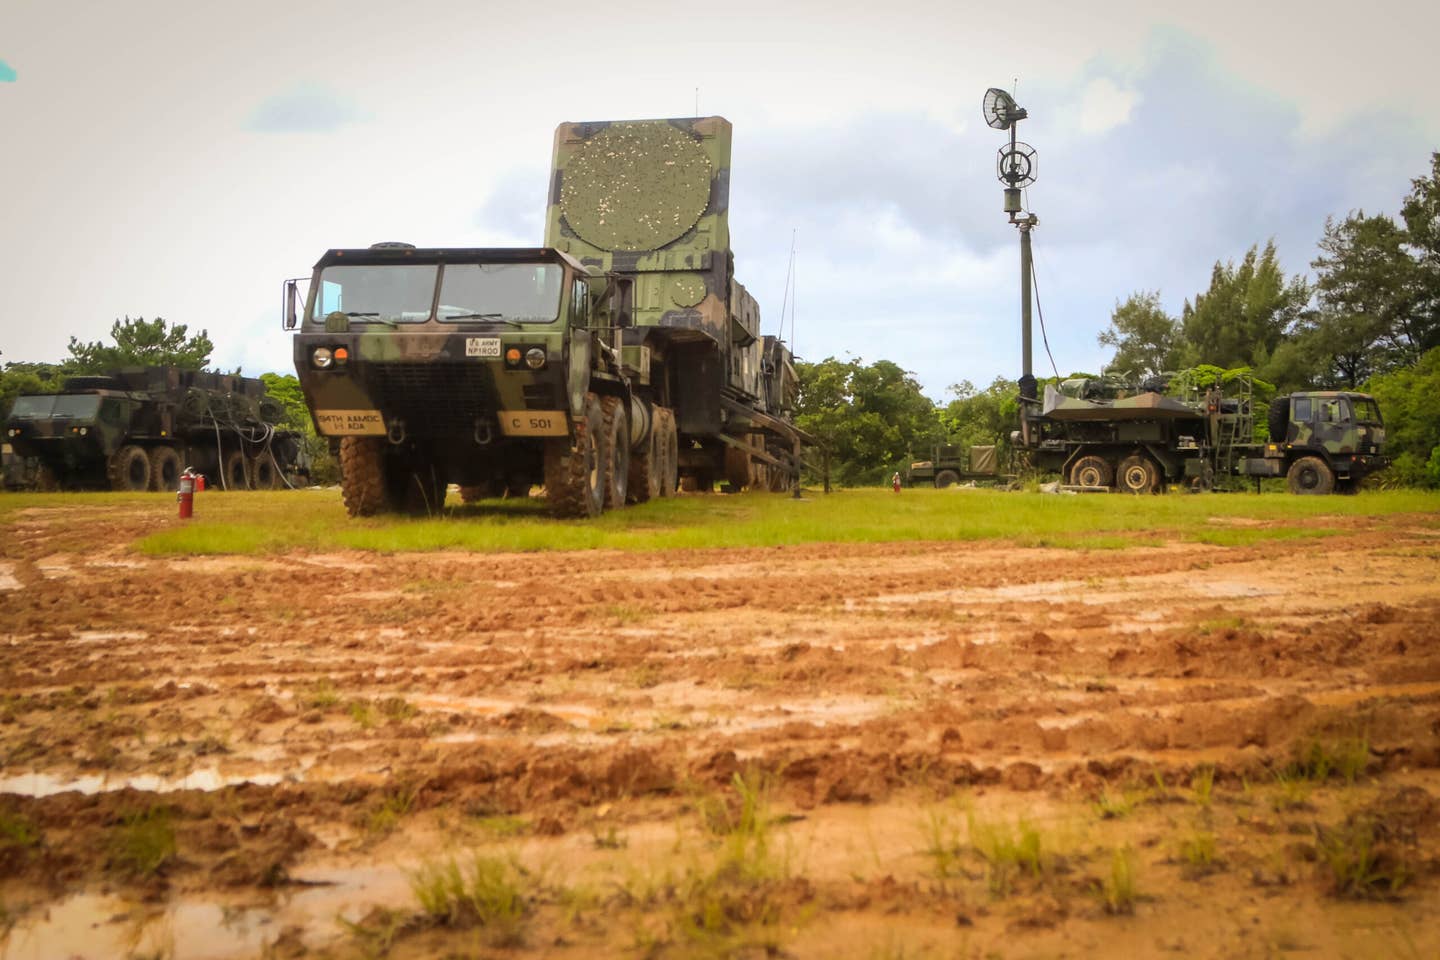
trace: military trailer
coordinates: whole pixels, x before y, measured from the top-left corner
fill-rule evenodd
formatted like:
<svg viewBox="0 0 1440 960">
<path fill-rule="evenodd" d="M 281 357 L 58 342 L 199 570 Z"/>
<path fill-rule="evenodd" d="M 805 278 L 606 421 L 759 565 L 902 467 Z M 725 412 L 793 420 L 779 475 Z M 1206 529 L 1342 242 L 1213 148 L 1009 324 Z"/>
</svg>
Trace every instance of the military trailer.
<svg viewBox="0 0 1440 960">
<path fill-rule="evenodd" d="M 800 445 L 808 440 L 791 422 L 798 380 L 786 345 L 759 332 L 759 306 L 735 277 L 728 228 L 731 125 L 721 117 L 563 124 L 556 131 L 544 248 L 422 248 L 396 243 L 328 251 L 314 267 L 302 311 L 296 281 L 287 282 L 285 326 L 295 330 L 295 366 L 318 432 L 330 439 L 340 458 L 344 499 L 350 515 L 438 510 L 453 482 L 464 499 L 500 494 L 521 495 L 542 484 L 554 514 L 581 518 L 675 492 L 677 486 L 785 489 L 798 480 Z"/>
<path fill-rule="evenodd" d="M 911 462 L 907 474 L 908 484 L 944 488 L 963 481 L 996 482 L 1014 480 L 1014 475 L 1000 473 L 997 446 L 993 444 L 973 445 L 968 448 L 951 444 L 942 444 L 934 446 L 931 460 Z"/>
<path fill-rule="evenodd" d="M 93 489 L 174 491 L 186 465 L 208 476 L 217 489 L 265 489 L 293 483 L 305 470 L 306 459 L 299 434 L 277 428 L 285 411 L 258 379 L 179 369 L 170 365 L 121 369 L 105 375 L 69 377 L 59 393 L 21 396 L 16 400 L 6 424 L 5 437 L 17 456 L 32 458 L 39 464 L 36 485 L 42 489 Z"/>
<path fill-rule="evenodd" d="M 1182 378 L 1170 385 L 1171 396 L 1161 392 L 1157 383 L 1134 386 L 1084 377 L 1047 386 L 1038 412 L 1027 404 L 1020 431 L 1013 438 L 1040 469 L 1058 472 L 1066 483 L 1084 489 L 1113 489 L 1133 493 L 1155 492 L 1168 484 L 1183 484 L 1194 490 L 1209 490 L 1223 477 L 1284 477 L 1292 494 L 1320 494 L 1353 491 L 1365 476 L 1386 466 L 1383 423 L 1377 403 L 1369 395 L 1347 392 L 1304 392 L 1276 398 L 1269 407 L 1268 442 L 1255 441 L 1252 383 L 1243 377 L 1202 390 L 1189 387 Z"/>
</svg>

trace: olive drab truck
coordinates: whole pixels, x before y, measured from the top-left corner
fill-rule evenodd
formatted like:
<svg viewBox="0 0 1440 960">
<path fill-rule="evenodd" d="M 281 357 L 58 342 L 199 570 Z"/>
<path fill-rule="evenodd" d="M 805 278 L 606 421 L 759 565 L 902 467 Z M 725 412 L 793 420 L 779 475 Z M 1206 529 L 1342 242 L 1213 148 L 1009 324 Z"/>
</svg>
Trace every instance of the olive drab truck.
<svg viewBox="0 0 1440 960">
<path fill-rule="evenodd" d="M 266 489 L 295 484 L 307 471 L 308 461 L 300 435 L 277 427 L 284 419 L 284 406 L 267 395 L 264 383 L 258 379 L 162 366 L 122 368 L 103 375 L 69 377 L 59 393 L 21 396 L 15 402 L 5 425 L 5 438 L 17 456 L 31 458 L 39 464 L 35 485 L 43 489 L 109 489 L 121 491 L 174 491 L 186 465 L 210 477 L 216 489 Z"/>
<path fill-rule="evenodd" d="M 1350 392 L 1303 392 L 1275 398 L 1268 409 L 1268 442 L 1255 441 L 1252 382 L 1244 376 L 1200 389 L 1187 383 L 1182 374 L 1162 392 L 1160 384 L 1133 385 L 1101 378 L 1077 378 L 1046 387 L 1039 409 L 1022 414 L 1022 428 L 1013 438 L 1039 468 L 1060 473 L 1063 481 L 1079 489 L 1148 493 L 1176 483 L 1194 490 L 1209 490 L 1225 477 L 1285 478 L 1289 492 L 1300 494 L 1352 493 L 1365 476 L 1385 467 L 1383 422 L 1377 403 L 1368 395 Z"/>
<path fill-rule="evenodd" d="M 422 513 L 439 509 L 452 483 L 466 500 L 503 494 L 522 495 L 541 484 L 556 515 L 587 518 L 632 503 L 725 481 L 736 487 L 787 488 L 798 479 L 802 434 L 790 421 L 798 383 L 789 351 L 778 339 L 760 335 L 758 305 L 734 278 L 728 230 L 730 124 L 720 117 L 694 119 L 561 124 L 555 139 L 544 248 L 419 248 L 400 243 L 328 251 L 316 264 L 301 311 L 296 280 L 287 282 L 286 328 L 295 329 L 295 366 L 316 427 L 339 450 L 345 506 L 352 516 L 394 511 Z"/>
</svg>

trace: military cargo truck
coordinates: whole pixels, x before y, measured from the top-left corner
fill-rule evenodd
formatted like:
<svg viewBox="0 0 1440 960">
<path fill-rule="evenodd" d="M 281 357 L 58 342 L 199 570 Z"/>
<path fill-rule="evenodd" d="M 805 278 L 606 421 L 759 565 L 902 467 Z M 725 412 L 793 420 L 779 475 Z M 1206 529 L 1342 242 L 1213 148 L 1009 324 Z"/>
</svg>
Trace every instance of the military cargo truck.
<svg viewBox="0 0 1440 960">
<path fill-rule="evenodd" d="M 285 326 L 295 330 L 295 365 L 318 432 L 330 438 L 340 457 L 345 504 L 351 516 L 390 511 L 425 512 L 439 509 L 452 482 L 466 499 L 505 492 L 518 496 L 541 484 L 556 515 L 582 517 L 675 492 L 679 483 L 705 489 L 722 480 L 736 487 L 786 488 L 797 481 L 801 435 L 790 420 L 798 383 L 789 351 L 778 339 L 760 335 L 758 305 L 735 279 L 728 230 L 730 123 L 718 117 L 692 119 L 562 124 L 556 131 L 544 248 L 419 248 L 397 243 L 327 251 L 314 268 L 301 312 L 296 281 L 287 282 Z"/>
<path fill-rule="evenodd" d="M 157 366 L 120 369 L 106 375 L 69 377 L 59 393 L 21 396 L 16 400 L 5 426 L 5 438 L 19 457 L 34 458 L 39 464 L 36 483 L 40 488 L 174 491 L 186 465 L 208 476 L 217 489 L 271 488 L 293 482 L 306 465 L 299 435 L 276 428 L 285 411 L 258 379 Z"/>
<path fill-rule="evenodd" d="M 907 475 L 909 484 L 945 488 L 963 481 L 975 481 L 990 482 L 1014 480 L 1014 474 L 1002 474 L 999 469 L 999 459 L 996 444 L 974 445 L 968 448 L 951 444 L 940 444 L 933 448 L 932 459 L 925 461 L 915 461 L 910 464 Z"/>
<path fill-rule="evenodd" d="M 1353 491 L 1365 476 L 1386 466 L 1383 420 L 1374 398 L 1354 392 L 1305 392 L 1279 397 L 1270 404 L 1267 443 L 1255 441 L 1252 383 L 1241 377 L 1200 391 L 1180 381 L 1170 386 L 1171 396 L 1161 392 L 1157 384 L 1134 386 L 1086 378 L 1048 385 L 1038 411 L 1029 405 L 1014 439 L 1039 468 L 1059 472 L 1065 482 L 1081 488 L 1110 488 L 1132 493 L 1153 492 L 1172 482 L 1207 491 L 1222 477 L 1286 477 L 1288 490 L 1299 495 Z"/>
</svg>

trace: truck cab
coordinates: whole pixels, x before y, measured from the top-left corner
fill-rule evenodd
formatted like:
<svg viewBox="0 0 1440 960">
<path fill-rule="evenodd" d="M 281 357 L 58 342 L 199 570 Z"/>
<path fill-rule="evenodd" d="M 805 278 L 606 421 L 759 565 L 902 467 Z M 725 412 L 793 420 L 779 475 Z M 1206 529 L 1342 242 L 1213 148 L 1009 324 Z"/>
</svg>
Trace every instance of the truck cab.
<svg viewBox="0 0 1440 960">
<path fill-rule="evenodd" d="M 620 417 L 626 436 L 610 454 L 618 459 L 567 502 L 570 511 L 594 516 L 607 494 L 623 503 L 625 478 L 615 476 L 628 468 L 631 393 L 621 367 L 620 328 L 625 324 L 626 283 L 593 272 L 563 251 L 546 248 L 416 248 L 406 244 L 381 244 L 369 249 L 330 249 L 315 265 L 302 313 L 297 317 L 294 283 L 288 285 L 286 327 L 295 328 L 294 364 L 318 434 L 329 437 L 341 456 L 346 502 L 352 515 L 387 511 L 430 512 L 443 503 L 446 484 L 457 483 L 465 495 L 521 494 L 545 480 L 547 455 L 585 445 L 584 456 L 603 456 L 608 448 L 583 435 L 596 406 L 600 420 L 589 432 L 615 431 L 606 418 Z"/>
<path fill-rule="evenodd" d="M 1377 402 L 1367 394 L 1341 391 L 1314 391 L 1278 397 L 1271 403 L 1268 427 L 1270 438 L 1263 448 L 1263 456 L 1242 461 L 1241 471 L 1252 476 L 1285 476 L 1291 493 L 1318 494 L 1353 491 L 1364 477 L 1387 466 L 1390 460 L 1384 455 L 1385 428 Z"/>
</svg>

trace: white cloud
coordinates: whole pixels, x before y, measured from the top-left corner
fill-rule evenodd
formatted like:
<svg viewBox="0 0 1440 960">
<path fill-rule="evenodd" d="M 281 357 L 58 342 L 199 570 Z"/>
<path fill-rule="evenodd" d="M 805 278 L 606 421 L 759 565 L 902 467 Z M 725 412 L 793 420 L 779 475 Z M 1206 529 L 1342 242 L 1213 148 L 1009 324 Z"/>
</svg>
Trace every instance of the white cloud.
<svg viewBox="0 0 1440 960">
<path fill-rule="evenodd" d="M 1098 77 L 1087 84 L 1082 95 L 1079 120 L 1079 126 L 1082 132 L 1093 135 L 1107 132 L 1128 122 L 1140 96 L 1135 91 L 1120 88 L 1111 78 Z"/>
</svg>

